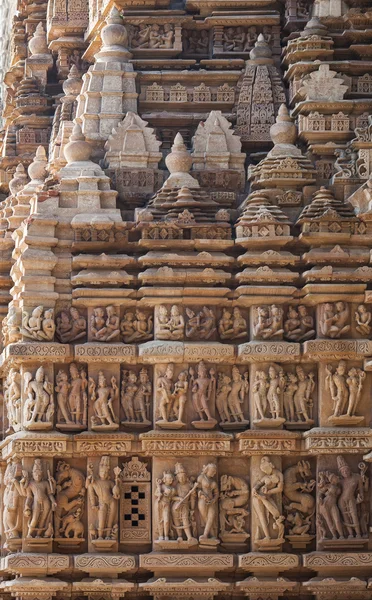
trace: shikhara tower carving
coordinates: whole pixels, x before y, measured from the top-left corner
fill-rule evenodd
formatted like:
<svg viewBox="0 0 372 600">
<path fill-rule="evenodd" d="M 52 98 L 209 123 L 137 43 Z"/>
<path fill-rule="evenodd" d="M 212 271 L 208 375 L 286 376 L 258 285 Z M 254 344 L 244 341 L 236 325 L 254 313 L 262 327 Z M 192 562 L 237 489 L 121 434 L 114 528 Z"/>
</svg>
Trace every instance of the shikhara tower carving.
<svg viewBox="0 0 372 600">
<path fill-rule="evenodd" d="M 0 534 L 2 546 L 0 592 L 4 600 L 135 600 L 290 600 L 372 600 L 371 478 L 372 446 L 372 62 L 372 10 L 370 1 L 336 0 L 74 0 L 6 0 L 0 7 L 0 71 L 3 112 L 0 136 L 0 292 L 2 413 Z"/>
</svg>

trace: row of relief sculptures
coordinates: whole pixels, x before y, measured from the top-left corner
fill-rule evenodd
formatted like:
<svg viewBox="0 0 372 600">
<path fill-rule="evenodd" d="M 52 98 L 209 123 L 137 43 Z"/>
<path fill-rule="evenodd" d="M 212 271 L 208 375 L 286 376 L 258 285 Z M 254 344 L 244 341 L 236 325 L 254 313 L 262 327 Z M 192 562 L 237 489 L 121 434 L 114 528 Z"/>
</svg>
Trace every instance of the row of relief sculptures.
<svg viewBox="0 0 372 600">
<path fill-rule="evenodd" d="M 27 519 L 26 539 L 39 546 L 52 538 L 59 540 L 62 545 L 69 545 L 69 540 L 77 540 L 84 541 L 85 526 L 82 522 L 86 507 L 85 496 L 87 492 L 90 505 L 93 509 L 89 529 L 91 540 L 116 539 L 118 529 L 117 522 L 116 506 L 120 496 L 119 483 L 120 467 L 114 469 L 114 481 L 110 480 L 111 472 L 109 457 L 103 456 L 100 461 L 97 475 L 93 471 L 93 466 L 88 463 L 86 479 L 81 471 L 62 460 L 57 462 L 55 478 L 41 459 L 35 459 L 30 473 L 17 462 L 8 463 L 4 479 L 5 483 L 3 521 L 8 548 L 16 547 L 15 541 L 22 539 L 22 505 L 24 515 Z"/>
<path fill-rule="evenodd" d="M 246 429 L 249 424 L 248 411 L 251 407 L 253 427 L 271 429 L 284 426 L 295 429 L 308 429 L 314 424 L 315 372 L 299 364 L 290 369 L 279 364 L 255 365 L 250 388 L 248 371 L 236 365 L 226 368 L 209 366 L 203 361 L 185 368 L 171 363 L 165 366 L 157 366 L 153 376 L 148 367 L 122 370 L 121 381 L 108 369 L 96 371 L 88 376 L 86 367 L 75 363 L 56 369 L 55 385 L 50 381 L 46 369 L 42 366 L 22 374 L 15 368 L 10 369 L 4 387 L 4 400 L 7 411 L 9 430 L 43 430 L 53 428 L 53 422 L 62 431 L 80 431 L 89 428 L 95 431 L 116 431 L 120 424 L 130 428 L 151 428 L 153 400 L 155 407 L 155 425 L 162 429 L 179 429 L 191 426 L 197 429 L 213 429 L 218 423 L 222 429 Z M 366 372 L 342 360 L 336 365 L 325 365 L 321 383 L 326 396 L 329 426 L 359 425 L 365 417 L 357 414 L 365 384 Z"/>
<path fill-rule="evenodd" d="M 170 23 L 166 23 L 162 26 L 156 23 L 152 24 L 143 23 L 138 26 L 130 26 L 129 33 L 129 46 L 133 49 L 171 49 L 174 45 L 174 26 Z"/>
<path fill-rule="evenodd" d="M 190 475 L 190 468 L 179 461 L 153 480 L 154 542 L 160 550 L 180 549 L 193 546 L 215 546 L 221 543 L 246 543 L 250 536 L 251 518 L 253 542 L 256 548 L 265 551 L 278 549 L 287 541 L 295 548 L 308 544 L 315 538 L 315 522 L 320 547 L 364 545 L 368 539 L 369 521 L 368 495 L 369 483 L 366 463 L 360 462 L 356 472 L 340 454 L 335 462 L 337 467 L 325 470 L 319 469 L 316 483 L 310 461 L 300 460 L 282 470 L 273 458 L 262 455 L 253 474 L 251 498 L 248 473 L 239 471 L 239 475 L 222 473 L 217 477 L 218 468 L 215 463 L 205 464 L 197 475 Z M 77 547 L 84 542 L 88 523 L 89 539 L 96 549 L 112 548 L 118 538 L 120 515 L 120 500 L 123 496 L 122 484 L 124 471 L 118 466 L 111 468 L 109 456 L 103 456 L 93 464 L 88 461 L 87 475 L 64 460 L 57 461 L 54 476 L 50 471 L 47 461 L 36 457 L 30 469 L 25 469 L 18 461 L 9 461 L 4 478 L 4 494 L 3 523 L 7 548 L 18 548 L 25 528 L 25 538 L 30 547 L 45 545 L 54 538 L 61 546 Z M 146 501 L 151 508 L 152 502 L 149 496 Z M 24 526 L 22 516 L 28 520 Z"/>
<path fill-rule="evenodd" d="M 259 34 L 256 26 L 252 25 L 247 28 L 241 26 L 224 28 L 223 37 L 223 50 L 226 52 L 249 52 L 254 46 L 258 39 Z M 266 25 L 262 29 L 262 35 L 267 44 L 271 45 L 273 40 L 271 27 Z"/>
<path fill-rule="evenodd" d="M 170 23 L 159 24 L 142 23 L 137 26 L 133 25 L 129 25 L 129 46 L 132 50 L 149 49 L 174 49 L 175 40 L 174 25 Z M 272 30 L 271 26 L 266 25 L 261 28 L 253 25 L 247 27 L 226 27 L 223 31 L 223 52 L 249 52 L 254 46 L 257 41 L 261 30 L 264 38 L 267 44 L 272 45 L 273 41 Z M 182 28 L 183 51 L 186 53 L 209 54 L 210 31 L 205 29 L 201 30 L 190 30 Z"/>
<path fill-rule="evenodd" d="M 24 311 L 21 325 L 19 331 L 26 339 L 34 341 L 53 341 L 55 337 L 61 343 L 84 341 L 87 335 L 92 342 L 108 342 L 141 343 L 153 339 L 179 341 L 186 339 L 212 341 L 218 339 L 224 341 L 249 340 L 249 329 L 247 319 L 239 307 L 223 308 L 220 317 L 216 317 L 216 310 L 207 306 L 198 308 L 161 305 L 155 308 L 155 327 L 152 313 L 141 309 L 126 309 L 121 320 L 119 308 L 113 306 L 93 308 L 88 321 L 79 309 L 72 307 L 61 310 L 54 321 L 54 310 L 38 306 L 30 312 Z M 316 334 L 314 317 L 305 305 L 290 305 L 286 310 L 283 306 L 272 304 L 252 307 L 252 340 L 285 340 L 297 342 L 303 342 L 313 338 Z M 318 338 L 338 339 L 352 336 L 352 327 L 357 337 L 369 337 L 372 330 L 372 314 L 367 305 L 361 304 L 352 312 L 348 303 L 343 301 L 339 301 L 332 303 L 325 303 L 317 307 L 318 315 Z M 8 340 L 10 324 L 6 322 L 3 331 L 4 340 Z"/>
</svg>

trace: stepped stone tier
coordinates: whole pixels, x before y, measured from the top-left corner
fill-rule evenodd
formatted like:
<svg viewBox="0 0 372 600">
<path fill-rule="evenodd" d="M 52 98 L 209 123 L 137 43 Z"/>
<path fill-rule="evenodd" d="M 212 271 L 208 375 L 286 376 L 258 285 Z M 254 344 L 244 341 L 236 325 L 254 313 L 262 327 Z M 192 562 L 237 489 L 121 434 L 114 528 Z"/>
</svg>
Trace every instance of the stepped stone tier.
<svg viewBox="0 0 372 600">
<path fill-rule="evenodd" d="M 0 0 L 0 75 L 2 114 L 0 137 L 0 595 L 2 600 L 357 600 L 372 600 L 372 109 L 372 0 L 33 0 Z"/>
</svg>

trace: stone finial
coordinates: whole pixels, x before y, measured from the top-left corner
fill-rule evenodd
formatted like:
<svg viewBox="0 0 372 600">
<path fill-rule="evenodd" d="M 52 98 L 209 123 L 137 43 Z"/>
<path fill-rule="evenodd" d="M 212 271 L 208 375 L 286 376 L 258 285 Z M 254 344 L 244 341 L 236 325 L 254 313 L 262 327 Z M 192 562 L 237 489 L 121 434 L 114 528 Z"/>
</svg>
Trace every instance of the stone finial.
<svg viewBox="0 0 372 600">
<path fill-rule="evenodd" d="M 282 104 L 279 109 L 275 124 L 270 127 L 270 136 L 274 145 L 272 149 L 268 154 L 268 158 L 279 156 L 301 156 L 301 150 L 294 145 L 297 138 L 297 132 L 295 124 L 289 115 L 288 110 L 285 104 Z"/>
<path fill-rule="evenodd" d="M 349 87 L 344 84 L 344 80 L 340 77 L 336 71 L 330 70 L 329 64 L 320 64 L 318 70 L 312 72 L 308 77 L 303 80 L 303 84 L 298 93 L 305 95 L 306 100 L 325 101 L 329 102 L 342 100 Z"/>
<path fill-rule="evenodd" d="M 296 127 L 293 121 L 289 115 L 288 110 L 285 104 L 282 104 L 279 109 L 278 114 L 276 118 L 276 123 L 271 126 L 270 131 L 270 135 L 274 145 L 279 144 L 294 144 L 296 140 L 297 136 Z"/>
<path fill-rule="evenodd" d="M 28 45 L 30 52 L 32 56 L 39 55 L 50 54 L 48 49 L 46 33 L 41 22 L 37 26 L 33 36 L 30 40 Z"/>
<path fill-rule="evenodd" d="M 76 66 L 77 65 L 72 65 L 67 78 L 63 83 L 62 87 L 64 92 L 66 96 L 72 96 L 77 97 L 81 90 L 82 84 L 82 79 L 80 74 Z"/>
<path fill-rule="evenodd" d="M 190 171 L 192 164 L 192 159 L 190 154 L 187 150 L 183 140 L 182 135 L 178 132 L 175 137 L 173 145 L 171 149 L 171 153 L 166 157 L 165 162 L 170 174 L 163 187 L 179 188 L 183 187 L 198 188 L 200 183 L 190 175 Z"/>
<path fill-rule="evenodd" d="M 101 37 L 103 45 L 100 51 L 96 56 L 96 62 L 106 62 L 126 60 L 132 57 L 131 53 L 127 50 L 128 38 L 128 33 L 126 28 L 123 24 L 123 20 L 117 8 L 113 6 L 106 20 L 106 24 L 101 31 Z"/>
<path fill-rule="evenodd" d="M 151 168 L 156 169 L 162 156 L 159 150 L 161 142 L 157 140 L 153 129 L 138 115 L 130 111 L 128 111 L 124 119 L 113 131 L 105 145 L 106 152 L 105 157 L 105 161 L 110 168 L 130 167 L 137 168 Z"/>
<path fill-rule="evenodd" d="M 42 146 L 38 146 L 35 157 L 34 156 L 33 162 L 29 165 L 28 170 L 28 174 L 30 178 L 32 183 L 40 182 L 44 181 L 47 175 L 46 167 L 47 165 L 47 158 L 45 148 Z"/>
<path fill-rule="evenodd" d="M 15 195 L 22 190 L 27 183 L 28 178 L 24 167 L 22 163 L 19 163 L 16 168 L 14 175 L 12 179 L 9 183 L 9 188 L 11 195 Z"/>
<path fill-rule="evenodd" d="M 300 35 L 301 38 L 305 38 L 314 35 L 316 35 L 324 37 L 328 36 L 328 31 L 327 27 L 323 24 L 317 16 L 313 16 L 306 24 L 303 31 Z"/>
<path fill-rule="evenodd" d="M 270 48 L 263 35 L 264 34 L 259 34 L 254 46 L 249 54 L 251 60 L 257 63 L 267 63 L 269 58 L 270 62 L 272 59 L 272 52 Z"/>
<path fill-rule="evenodd" d="M 71 135 L 69 139 L 70 141 L 65 145 L 64 152 L 65 158 L 68 164 L 76 162 L 82 162 L 89 161 L 91 154 L 91 148 L 89 143 L 85 141 L 85 137 L 82 133 L 81 127 L 79 124 L 75 124 Z"/>
</svg>

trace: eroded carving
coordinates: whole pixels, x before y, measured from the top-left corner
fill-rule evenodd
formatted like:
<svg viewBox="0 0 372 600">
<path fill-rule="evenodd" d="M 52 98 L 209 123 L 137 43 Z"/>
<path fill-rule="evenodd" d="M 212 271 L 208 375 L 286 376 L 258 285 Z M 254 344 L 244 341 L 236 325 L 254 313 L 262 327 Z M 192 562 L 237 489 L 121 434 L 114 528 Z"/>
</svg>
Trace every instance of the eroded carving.
<svg viewBox="0 0 372 600">
<path fill-rule="evenodd" d="M 361 399 L 362 392 L 366 374 L 362 369 L 354 367 L 347 370 L 347 363 L 341 360 L 335 369 L 330 365 L 326 365 L 326 376 L 325 380 L 326 388 L 330 393 L 333 404 L 333 412 L 328 420 L 331 425 L 355 425 L 363 421 L 364 417 L 355 414 Z"/>
<path fill-rule="evenodd" d="M 38 306 L 31 312 L 23 311 L 21 333 L 23 336 L 32 340 L 43 341 L 53 341 L 56 327 L 54 321 L 54 311 L 52 308 L 46 309 L 42 306 Z"/>
<path fill-rule="evenodd" d="M 30 372 L 24 373 L 24 388 L 25 400 L 23 410 L 23 424 L 25 429 L 36 430 L 51 429 L 53 425 L 54 406 L 53 389 L 53 385 L 49 380 L 42 366 L 37 369 L 34 377 Z"/>
<path fill-rule="evenodd" d="M 65 309 L 58 314 L 56 318 L 56 335 L 61 343 L 69 343 L 84 338 L 86 335 L 87 323 L 85 318 L 76 307 L 70 307 L 69 310 Z"/>
</svg>

